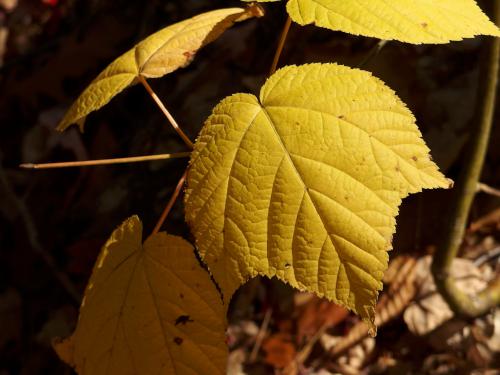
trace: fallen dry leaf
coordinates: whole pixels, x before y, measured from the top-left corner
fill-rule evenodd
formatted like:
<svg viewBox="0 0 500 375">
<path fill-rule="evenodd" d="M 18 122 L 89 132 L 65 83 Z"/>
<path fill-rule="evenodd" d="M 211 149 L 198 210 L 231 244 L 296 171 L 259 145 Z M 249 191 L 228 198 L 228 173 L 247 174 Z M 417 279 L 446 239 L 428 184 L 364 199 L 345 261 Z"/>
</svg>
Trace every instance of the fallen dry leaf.
<svg viewBox="0 0 500 375">
<path fill-rule="evenodd" d="M 266 354 L 265 358 L 265 362 L 271 365 L 276 368 L 283 368 L 290 364 L 294 359 L 296 355 L 296 349 L 291 340 L 290 336 L 286 334 L 279 333 L 272 336 L 265 340 L 262 347 Z"/>
<path fill-rule="evenodd" d="M 415 299 L 407 308 L 404 313 L 404 319 L 407 324 L 410 331 L 417 335 L 425 335 L 453 317 L 453 313 L 441 296 L 436 290 L 436 287 L 430 270 L 431 260 L 431 256 L 427 256 L 420 259 L 416 266 L 416 274 L 415 283 L 418 287 L 418 291 Z M 457 288 L 470 295 L 477 293 L 485 288 L 491 275 L 488 268 L 480 269 L 474 265 L 472 261 L 460 258 L 456 258 L 453 262 L 451 269 L 452 276 L 456 281 Z"/>
</svg>

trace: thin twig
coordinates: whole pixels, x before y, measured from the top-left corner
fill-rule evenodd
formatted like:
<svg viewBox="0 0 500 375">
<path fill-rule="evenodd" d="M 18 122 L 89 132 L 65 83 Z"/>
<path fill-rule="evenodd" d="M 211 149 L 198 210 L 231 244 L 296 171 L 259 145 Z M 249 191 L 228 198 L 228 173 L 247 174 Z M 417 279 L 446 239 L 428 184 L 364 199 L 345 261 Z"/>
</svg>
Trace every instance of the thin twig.
<svg viewBox="0 0 500 375">
<path fill-rule="evenodd" d="M 80 167 L 104 165 L 130 163 L 150 161 L 189 157 L 191 153 L 189 152 L 180 152 L 182 153 L 150 155 L 144 156 L 130 157 L 107 159 L 102 159 L 82 161 L 66 162 L 45 163 L 39 164 L 26 163 L 19 166 L 20 168 L 29 169 L 48 169 L 72 167 Z"/>
<path fill-rule="evenodd" d="M 308 359 L 313 349 L 316 344 L 322 337 L 325 333 L 327 329 L 331 326 L 331 323 L 326 320 L 311 338 L 305 345 L 298 353 L 290 364 L 285 367 L 284 373 L 288 374 L 294 373 L 294 371 L 302 366 Z"/>
<path fill-rule="evenodd" d="M 0 163 L 0 183 L 4 186 L 5 194 L 3 198 L 7 201 L 12 202 L 15 206 L 24 224 L 28 240 L 32 248 L 41 258 L 52 272 L 54 276 L 64 289 L 79 306 L 82 297 L 67 275 L 58 269 L 57 263 L 50 253 L 46 251 L 40 243 L 37 229 L 33 219 L 25 203 L 17 196 Z"/>
<path fill-rule="evenodd" d="M 474 317 L 484 314 L 494 306 L 500 303 L 500 277 L 496 278 L 487 288 L 477 295 L 469 296 L 456 286 L 455 280 L 451 276 L 450 269 L 462 242 L 470 210 L 477 190 L 477 186 L 484 162 L 490 137 L 495 109 L 499 70 L 500 38 L 489 38 L 487 44 L 488 57 L 483 60 L 485 65 L 480 78 L 479 102 L 475 118 L 480 119 L 479 123 L 474 129 L 465 164 L 456 186 L 448 215 L 449 223 L 445 234 L 433 260 L 432 271 L 437 288 L 452 310 L 459 316 Z M 500 21 L 500 0 L 494 0 L 494 18 L 498 25 Z"/>
<path fill-rule="evenodd" d="M 496 258 L 500 257 L 500 246 L 497 246 L 476 258 L 473 263 L 476 267 L 480 267 L 485 263 L 490 261 Z"/>
<path fill-rule="evenodd" d="M 185 181 L 187 174 L 187 168 L 186 170 L 183 174 L 179 180 L 175 189 L 170 199 L 164 209 L 158 221 L 153 230 L 152 235 L 153 235 L 159 232 L 167 217 L 172 208 L 176 201 L 181 191 Z"/>
<path fill-rule="evenodd" d="M 388 40 L 380 40 L 370 49 L 368 53 L 358 65 L 357 67 L 360 68 L 364 67 L 367 64 L 377 55 L 388 42 Z"/>
<path fill-rule="evenodd" d="M 469 231 L 472 233 L 482 230 L 486 229 L 489 227 L 500 227 L 500 207 L 479 218 L 470 224 Z"/>
<path fill-rule="evenodd" d="M 259 350 L 266 335 L 268 327 L 272 315 L 272 311 L 270 308 L 266 310 L 264 318 L 260 328 L 259 331 L 256 336 L 256 340 L 251 353 L 249 357 L 249 362 L 252 363 L 256 361 Z"/>
<path fill-rule="evenodd" d="M 288 17 L 283 28 L 281 33 L 279 42 L 274 57 L 272 65 L 270 69 L 269 75 L 272 75 L 276 71 L 279 61 L 282 52 L 285 44 L 286 40 L 291 24 L 292 21 L 290 16 L 288 16 Z"/>
<path fill-rule="evenodd" d="M 482 192 L 496 197 L 500 197 L 500 190 L 492 187 L 483 183 L 478 183 L 477 190 L 478 192 Z"/>
<path fill-rule="evenodd" d="M 169 121 L 174 129 L 187 145 L 192 149 L 194 146 L 192 142 L 188 137 L 183 131 L 170 113 L 166 107 L 156 94 L 143 76 L 139 74 L 139 80 L 146 90 Z"/>
</svg>

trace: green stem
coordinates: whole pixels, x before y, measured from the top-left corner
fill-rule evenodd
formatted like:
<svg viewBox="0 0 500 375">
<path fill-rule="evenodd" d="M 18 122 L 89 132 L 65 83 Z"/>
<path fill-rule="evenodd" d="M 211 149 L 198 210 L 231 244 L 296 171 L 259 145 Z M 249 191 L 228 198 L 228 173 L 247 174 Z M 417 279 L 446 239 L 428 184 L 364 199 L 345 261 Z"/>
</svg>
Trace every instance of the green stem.
<svg viewBox="0 0 500 375">
<path fill-rule="evenodd" d="M 500 277 L 496 278 L 483 292 L 473 296 L 469 296 L 456 286 L 450 272 L 453 260 L 456 256 L 462 242 L 471 206 L 476 193 L 480 175 L 483 167 L 491 132 L 495 107 L 498 78 L 500 47 L 500 38 L 490 38 L 487 42 L 487 57 L 484 61 L 484 69 L 481 74 L 480 80 L 479 101 L 475 118 L 479 119 L 479 124 L 474 130 L 467 153 L 467 160 L 455 188 L 448 216 L 449 221 L 446 233 L 433 259 L 432 271 L 437 288 L 450 307 L 457 315 L 471 317 L 479 316 L 500 303 Z M 494 0 L 494 12 L 495 20 L 499 25 L 500 17 L 500 0 Z"/>
</svg>

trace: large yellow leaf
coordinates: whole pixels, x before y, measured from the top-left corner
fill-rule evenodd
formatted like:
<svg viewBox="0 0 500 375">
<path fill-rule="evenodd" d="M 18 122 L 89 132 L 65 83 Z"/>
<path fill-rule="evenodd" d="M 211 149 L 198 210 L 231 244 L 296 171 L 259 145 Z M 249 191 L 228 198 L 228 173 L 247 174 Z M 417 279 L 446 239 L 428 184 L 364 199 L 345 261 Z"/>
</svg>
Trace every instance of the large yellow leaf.
<svg viewBox="0 0 500 375">
<path fill-rule="evenodd" d="M 425 188 L 448 187 L 450 183 L 431 160 L 411 112 L 384 83 L 367 72 L 333 64 L 313 64 L 283 68 L 273 75 L 261 89 L 260 100 L 250 94 L 237 94 L 224 99 L 215 109 L 206 122 L 192 154 L 185 201 L 187 222 L 191 225 L 200 254 L 218 282 L 227 302 L 241 284 L 255 275 L 275 276 L 297 288 L 314 292 L 359 313 L 368 323 L 373 321 L 374 307 L 387 261 L 399 205 L 403 197 Z"/>
<path fill-rule="evenodd" d="M 74 335 L 54 346 L 62 359 L 74 367 L 80 375 L 107 375 L 190 374 L 225 374 L 227 352 L 225 341 L 225 316 L 221 299 L 207 272 L 201 268 L 194 254 L 192 246 L 182 238 L 160 233 L 149 238 L 142 245 L 142 226 L 138 218 L 134 216 L 123 223 L 112 235 L 101 251 L 90 280 L 81 306 L 79 319 Z"/>
<path fill-rule="evenodd" d="M 302 25 L 314 23 L 318 26 L 354 34 L 389 40 L 397 40 L 416 44 L 425 43 L 437 44 L 480 35 L 489 35 L 500 36 L 499 30 L 484 14 L 474 0 L 305 0 L 289 0 L 287 4 L 287 10 L 293 20 Z"/>
<path fill-rule="evenodd" d="M 85 118 L 89 113 L 98 109 L 105 105 L 116 95 L 135 82 L 138 76 L 141 75 L 146 78 L 157 78 L 187 65 L 200 48 L 214 40 L 235 22 L 259 15 L 259 7 L 251 6 L 245 9 L 241 8 L 231 8 L 211 11 L 167 27 L 151 35 L 139 43 L 135 47 L 113 61 L 83 92 L 70 108 L 61 122 L 58 126 L 58 130 L 64 130 L 70 125 L 77 122 L 82 130 Z"/>
</svg>

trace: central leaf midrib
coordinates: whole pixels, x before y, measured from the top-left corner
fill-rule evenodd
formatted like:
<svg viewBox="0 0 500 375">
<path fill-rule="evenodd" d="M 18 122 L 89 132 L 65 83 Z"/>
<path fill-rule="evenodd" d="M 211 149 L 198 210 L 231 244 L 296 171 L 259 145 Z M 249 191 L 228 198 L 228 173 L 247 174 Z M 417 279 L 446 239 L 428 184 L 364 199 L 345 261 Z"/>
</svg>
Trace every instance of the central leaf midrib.
<svg viewBox="0 0 500 375">
<path fill-rule="evenodd" d="M 308 195 L 311 202 L 317 214 L 320 219 L 322 224 L 326 231 L 328 236 L 333 244 L 333 240 L 330 236 L 330 234 L 327 228 L 328 228 L 324 219 L 309 192 L 309 189 L 303 180 L 301 175 L 298 170 L 293 161 L 290 154 L 286 148 L 282 140 L 280 135 L 275 126 L 270 116 L 264 107 L 260 106 L 261 111 L 266 117 L 271 128 L 275 134 L 278 141 L 286 157 L 289 161 L 298 179 L 302 185 L 304 189 L 304 193 Z M 336 249 L 338 256 L 342 263 L 346 262 L 342 257 L 339 251 Z M 266 245 L 269 246 L 269 240 Z"/>
</svg>

